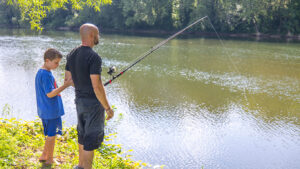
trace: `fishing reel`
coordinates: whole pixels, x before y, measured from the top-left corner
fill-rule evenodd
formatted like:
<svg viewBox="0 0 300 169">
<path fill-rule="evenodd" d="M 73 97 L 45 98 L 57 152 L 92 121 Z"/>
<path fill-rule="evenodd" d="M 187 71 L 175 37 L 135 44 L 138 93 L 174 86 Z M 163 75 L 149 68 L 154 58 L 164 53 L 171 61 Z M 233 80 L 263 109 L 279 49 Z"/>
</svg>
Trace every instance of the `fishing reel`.
<svg viewBox="0 0 300 169">
<path fill-rule="evenodd" d="M 117 67 L 114 66 L 110 67 L 108 72 L 107 73 L 112 76 L 113 76 L 114 73 L 116 73 L 116 68 Z"/>
</svg>

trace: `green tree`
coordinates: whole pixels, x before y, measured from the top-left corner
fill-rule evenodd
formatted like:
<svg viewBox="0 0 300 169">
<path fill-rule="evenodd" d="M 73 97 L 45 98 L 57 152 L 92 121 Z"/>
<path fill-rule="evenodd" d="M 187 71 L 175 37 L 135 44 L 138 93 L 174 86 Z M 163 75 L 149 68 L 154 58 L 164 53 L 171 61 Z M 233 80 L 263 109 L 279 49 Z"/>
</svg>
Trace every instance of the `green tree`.
<svg viewBox="0 0 300 169">
<path fill-rule="evenodd" d="M 81 10 L 85 7 L 83 6 L 88 6 L 94 8 L 95 11 L 100 11 L 100 7 L 105 4 L 111 4 L 112 0 L 4 0 L 8 5 L 12 5 L 18 7 L 21 13 L 21 19 L 24 20 L 29 20 L 32 29 L 43 30 L 41 22 L 47 15 L 50 11 L 54 11 L 60 8 L 67 8 L 64 6 L 68 3 L 72 4 L 72 8 L 76 10 Z"/>
<path fill-rule="evenodd" d="M 125 25 L 130 28 L 148 29 L 151 28 L 158 27 L 162 27 L 168 29 L 170 29 L 171 15 L 171 7 L 170 2 L 171 4 L 172 0 L 151 0 L 153 1 L 145 0 L 134 0 L 130 1 L 126 0 L 121 0 L 122 8 L 122 12 L 125 19 Z"/>
<path fill-rule="evenodd" d="M 258 36 L 260 33 L 285 34 L 300 34 L 300 4 L 299 0 L 223 0 L 2 0 L 0 3 L 0 24 L 5 25 L 24 26 L 24 23 L 30 23 L 32 29 L 42 29 L 42 25 L 46 27 L 55 28 L 64 26 L 73 27 L 77 27 L 86 22 L 91 22 L 97 25 L 101 28 L 122 30 L 131 29 L 171 30 L 177 30 L 183 28 L 197 19 L 208 15 L 212 23 L 218 32 L 223 33 L 256 33 Z M 213 30 L 207 20 L 194 26 L 188 31 L 201 31 L 212 32 Z M 101 13 L 99 11 L 101 6 Z"/>
</svg>

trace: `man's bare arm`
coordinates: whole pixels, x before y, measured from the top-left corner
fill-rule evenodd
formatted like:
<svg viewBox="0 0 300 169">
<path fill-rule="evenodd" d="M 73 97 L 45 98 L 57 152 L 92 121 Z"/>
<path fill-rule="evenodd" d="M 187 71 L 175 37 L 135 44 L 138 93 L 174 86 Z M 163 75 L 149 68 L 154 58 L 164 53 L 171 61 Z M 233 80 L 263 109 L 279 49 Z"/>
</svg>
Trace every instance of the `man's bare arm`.
<svg viewBox="0 0 300 169">
<path fill-rule="evenodd" d="M 104 108 L 107 114 L 107 120 L 111 119 L 113 117 L 114 113 L 109 104 L 107 99 L 105 90 L 103 85 L 102 82 L 100 75 L 94 74 L 95 75 L 90 75 L 91 80 L 94 91 L 97 98 Z"/>
<path fill-rule="evenodd" d="M 71 79 L 72 81 L 71 85 L 74 87 L 74 84 L 72 78 L 71 72 L 66 70 L 65 73 L 65 81 L 64 79 L 65 82 Z"/>
</svg>

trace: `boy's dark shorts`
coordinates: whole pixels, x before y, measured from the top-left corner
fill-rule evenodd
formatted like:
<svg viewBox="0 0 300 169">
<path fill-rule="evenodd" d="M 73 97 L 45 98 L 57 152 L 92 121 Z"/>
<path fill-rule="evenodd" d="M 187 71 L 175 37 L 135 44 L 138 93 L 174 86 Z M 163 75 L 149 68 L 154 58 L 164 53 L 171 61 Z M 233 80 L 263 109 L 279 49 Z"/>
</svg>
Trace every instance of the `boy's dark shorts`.
<svg viewBox="0 0 300 169">
<path fill-rule="evenodd" d="M 61 117 L 54 119 L 42 119 L 42 122 L 44 130 L 44 135 L 47 136 L 56 136 L 54 135 L 58 134 L 62 135 L 62 124 Z"/>
<path fill-rule="evenodd" d="M 85 151 L 91 151 L 99 148 L 104 138 L 104 126 L 105 116 L 104 109 L 100 103 L 97 99 L 79 98 L 75 100 L 78 120 L 77 130 L 78 132 L 78 143 L 82 145 Z"/>
</svg>

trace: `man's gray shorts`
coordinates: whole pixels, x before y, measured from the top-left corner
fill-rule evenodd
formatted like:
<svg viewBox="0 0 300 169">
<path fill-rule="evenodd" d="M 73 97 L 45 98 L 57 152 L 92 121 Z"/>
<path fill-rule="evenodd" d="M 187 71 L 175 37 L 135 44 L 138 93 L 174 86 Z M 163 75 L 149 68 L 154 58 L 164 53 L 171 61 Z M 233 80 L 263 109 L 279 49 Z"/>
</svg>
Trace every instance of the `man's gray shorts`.
<svg viewBox="0 0 300 169">
<path fill-rule="evenodd" d="M 75 100 L 78 120 L 77 130 L 78 132 L 78 143 L 82 145 L 83 145 L 85 151 L 91 151 L 99 148 L 104 138 L 104 126 L 105 116 L 104 109 L 100 103 L 97 99 L 79 98 Z"/>
</svg>

